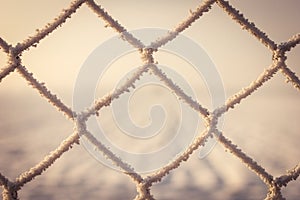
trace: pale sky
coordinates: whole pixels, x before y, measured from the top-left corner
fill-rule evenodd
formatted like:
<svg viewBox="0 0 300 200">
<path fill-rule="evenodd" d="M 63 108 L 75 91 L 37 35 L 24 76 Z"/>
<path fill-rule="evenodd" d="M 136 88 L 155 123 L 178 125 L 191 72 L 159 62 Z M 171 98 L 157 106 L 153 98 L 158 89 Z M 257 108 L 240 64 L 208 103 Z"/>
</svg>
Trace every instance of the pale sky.
<svg viewBox="0 0 300 200">
<path fill-rule="evenodd" d="M 116 34 L 111 28 L 104 28 L 104 22 L 87 8 L 84 4 L 64 25 L 56 30 L 49 36 L 42 40 L 37 48 L 31 48 L 29 52 L 25 52 L 23 56 L 23 64 L 36 75 L 39 80 L 43 80 L 50 87 L 61 89 L 64 85 L 72 88 L 79 69 L 89 54 L 100 44 Z M 238 24 L 233 21 L 215 4 L 211 11 L 198 20 L 182 34 L 192 39 L 201 45 L 215 64 L 222 76 L 225 88 L 240 88 L 245 86 L 262 72 L 264 68 L 271 64 L 271 55 L 268 50 L 246 31 L 241 30 Z M 188 16 L 189 11 L 194 9 L 200 1 L 131 1 L 98 1 L 112 17 L 116 19 L 129 30 L 152 27 L 157 28 L 171 29 Z M 70 2 L 65 0 L 47 1 L 32 0 L 28 1 L 19 1 L 15 0 L 7 1 L 1 0 L 0 17 L 0 36 L 9 43 L 14 45 L 23 40 L 57 16 Z M 275 0 L 257 1 L 231 1 L 230 3 L 242 12 L 250 20 L 265 32 L 276 42 L 284 41 L 300 31 L 300 2 L 296 0 L 285 1 Z M 298 56 L 300 51 L 298 46 L 288 56 L 288 63 L 295 72 L 300 72 L 297 66 L 299 62 Z M 0 52 L 0 65 L 5 65 L 5 56 Z M 241 76 L 231 77 L 233 71 Z M 54 72 L 60 70 L 59 74 Z"/>
</svg>

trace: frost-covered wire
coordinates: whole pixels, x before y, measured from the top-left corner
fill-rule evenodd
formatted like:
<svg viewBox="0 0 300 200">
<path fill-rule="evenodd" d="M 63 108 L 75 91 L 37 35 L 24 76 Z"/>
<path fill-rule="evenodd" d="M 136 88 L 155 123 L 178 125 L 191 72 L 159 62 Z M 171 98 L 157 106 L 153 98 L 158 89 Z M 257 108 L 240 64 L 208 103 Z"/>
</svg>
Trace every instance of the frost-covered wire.
<svg viewBox="0 0 300 200">
<path fill-rule="evenodd" d="M 48 168 L 59 158 L 72 147 L 75 143 L 79 144 L 79 136 L 76 131 L 74 133 L 64 140 L 62 142 L 55 150 L 51 152 L 40 162 L 38 164 L 27 171 L 24 172 L 16 179 L 15 186 L 18 190 L 27 183 L 34 179 L 36 176 L 40 175 Z"/>
<path fill-rule="evenodd" d="M 183 162 L 188 160 L 191 154 L 206 142 L 208 138 L 214 134 L 219 142 L 259 177 L 260 177 L 268 188 L 268 193 L 266 199 L 284 199 L 281 192 L 281 188 L 288 185 L 292 180 L 296 180 L 300 174 L 300 164 L 279 177 L 275 178 L 258 163 L 248 155 L 221 132 L 217 129 L 218 119 L 230 109 L 235 107 L 244 99 L 248 97 L 272 78 L 275 73 L 280 72 L 287 78 L 287 82 L 291 82 L 296 89 L 300 90 L 300 81 L 297 75 L 287 66 L 286 61 L 287 57 L 286 52 L 290 51 L 295 47 L 300 44 L 300 33 L 296 34 L 286 41 L 278 45 L 271 39 L 260 29 L 256 27 L 254 23 L 245 18 L 242 13 L 224 0 L 205 0 L 193 11 L 191 11 L 189 16 L 175 27 L 166 35 L 155 40 L 147 47 L 137 38 L 133 35 L 122 25 L 93 0 L 76 0 L 71 2 L 68 8 L 63 10 L 61 14 L 51 22 L 41 29 L 37 29 L 37 33 L 13 47 L 0 37 L 0 47 L 7 56 L 8 60 L 7 64 L 0 72 L 0 82 L 6 77 L 16 70 L 26 79 L 28 83 L 40 93 L 42 97 L 64 114 L 74 123 L 75 131 L 68 137 L 54 150 L 45 157 L 38 164 L 24 172 L 12 183 L 4 174 L 0 173 L 0 185 L 3 189 L 2 196 L 3 200 L 13 200 L 18 199 L 18 191 L 25 185 L 33 180 L 36 176 L 40 175 L 45 171 L 59 158 L 75 144 L 79 143 L 79 138 L 84 137 L 94 146 L 96 150 L 102 152 L 106 158 L 110 160 L 117 166 L 122 169 L 123 173 L 129 176 L 136 185 L 137 193 L 135 200 L 149 200 L 155 199 L 151 193 L 151 188 L 153 184 L 159 182 L 173 170 L 179 167 Z M 90 9 L 100 17 L 110 27 L 117 31 L 124 40 L 139 50 L 143 64 L 124 84 L 110 93 L 98 100 L 89 108 L 79 114 L 76 113 L 64 103 L 45 86 L 45 84 L 36 79 L 21 63 L 22 59 L 22 52 L 37 44 L 61 25 L 74 13 L 80 8 L 83 3 L 86 3 Z M 241 25 L 242 29 L 246 29 L 249 33 L 255 37 L 273 53 L 272 64 L 254 81 L 249 86 L 242 89 L 237 93 L 228 99 L 224 105 L 210 112 L 210 111 L 189 96 L 165 73 L 155 64 L 153 55 L 162 46 L 176 38 L 178 34 L 188 28 L 206 12 L 210 11 L 215 2 L 235 21 Z M 116 155 L 100 141 L 89 132 L 86 122 L 91 115 L 96 115 L 103 107 L 111 105 L 111 102 L 120 97 L 124 93 L 129 91 L 135 88 L 135 84 L 143 74 L 150 71 L 156 76 L 180 98 L 199 114 L 205 122 L 206 130 L 199 134 L 191 144 L 173 160 L 157 171 L 145 177 L 135 171 L 131 165 Z"/>
<path fill-rule="evenodd" d="M 291 37 L 288 41 L 283 43 L 280 45 L 278 46 L 283 50 L 285 51 L 289 51 L 293 48 L 300 43 L 300 35 L 299 33 Z"/>
<path fill-rule="evenodd" d="M 130 92 L 130 88 L 135 88 L 135 87 L 134 83 L 138 80 L 140 79 L 140 78 L 143 74 L 144 73 L 148 71 L 149 65 L 145 64 L 138 68 L 136 72 L 129 78 L 127 80 L 124 84 L 117 88 L 112 91 L 112 92 L 97 100 L 94 105 L 93 105 L 84 112 L 84 118 L 86 119 L 92 115 L 97 113 L 102 107 L 109 106 L 113 100 L 119 98 L 119 96 L 126 92 Z"/>
<path fill-rule="evenodd" d="M 37 45 L 41 40 L 52 32 L 56 29 L 61 25 L 66 22 L 67 19 L 71 17 L 72 14 L 76 12 L 76 10 L 87 0 L 76 0 L 72 2 L 71 1 L 69 8 L 65 9 L 63 9 L 62 13 L 51 22 L 47 24 L 42 30 L 36 29 L 36 34 L 32 36 L 30 36 L 21 43 L 17 44 L 16 49 L 17 47 L 18 52 L 21 52 L 33 45 Z"/>
<path fill-rule="evenodd" d="M 130 44 L 138 49 L 140 49 L 144 48 L 144 44 L 130 33 L 116 20 L 111 17 L 101 6 L 96 4 L 94 1 L 95 0 L 88 0 L 86 3 L 95 13 L 107 23 L 106 27 L 111 27 L 121 34 L 121 38 L 130 43 Z"/>
<path fill-rule="evenodd" d="M 7 76 L 17 68 L 20 64 L 20 59 L 15 49 L 16 48 L 11 47 L 8 49 L 8 53 L 7 55 L 8 59 L 7 64 L 0 72 L 0 82 Z"/>
<path fill-rule="evenodd" d="M 241 160 L 244 164 L 258 175 L 261 179 L 263 181 L 268 185 L 272 185 L 271 184 L 273 180 L 273 176 L 266 172 L 266 170 L 255 161 L 251 158 L 245 153 L 240 149 L 239 149 L 237 145 L 233 144 L 229 139 L 224 136 L 222 132 L 218 131 L 216 133 L 216 137 L 219 142 L 227 149 L 228 149 L 230 153 L 231 153 Z"/>
<path fill-rule="evenodd" d="M 244 15 L 239 12 L 240 11 L 236 9 L 230 5 L 228 1 L 222 0 L 217 0 L 217 4 L 226 11 L 227 14 L 235 21 L 241 25 L 242 29 L 246 29 L 248 31 L 254 36 L 263 44 L 271 50 L 275 50 L 277 47 L 276 43 L 269 38 L 267 34 L 263 32 L 255 26 L 255 24 L 244 17 Z"/>
<path fill-rule="evenodd" d="M 150 176 L 146 179 L 146 181 L 152 184 L 156 182 L 160 182 L 164 176 L 165 177 L 168 174 L 173 170 L 179 167 L 180 165 L 183 161 L 187 161 L 193 152 L 199 148 L 199 147 L 204 145 L 210 135 L 209 134 L 210 132 L 206 130 L 200 133 L 200 134 L 186 150 L 181 154 L 173 161 L 172 161 L 161 169 Z"/>
<path fill-rule="evenodd" d="M 2 48 L 5 53 L 8 53 L 9 51 L 10 46 L 6 41 L 1 38 L 3 37 L 0 37 L 0 48 Z"/>
<path fill-rule="evenodd" d="M 0 186 L 5 186 L 6 188 L 9 182 L 8 178 L 7 178 L 2 174 L 0 172 Z"/>
<path fill-rule="evenodd" d="M 299 177 L 300 173 L 300 163 L 297 165 L 292 169 L 287 171 L 287 174 L 282 175 L 279 177 L 275 179 L 276 184 L 280 186 L 280 187 L 284 186 L 288 186 L 287 185 L 290 181 L 295 180 Z"/>
<path fill-rule="evenodd" d="M 28 72 L 26 68 L 24 66 L 20 65 L 18 67 L 18 71 L 28 82 L 33 88 L 37 89 L 40 94 L 44 97 L 54 106 L 60 111 L 64 113 L 69 119 L 73 119 L 73 118 L 75 114 L 72 110 L 72 109 L 66 106 L 56 95 L 52 94 L 50 90 L 46 87 L 44 83 L 40 83 L 37 79 L 34 78 L 32 73 Z"/>
<path fill-rule="evenodd" d="M 256 90 L 259 88 L 266 82 L 273 77 L 273 76 L 284 64 L 286 58 L 284 54 L 280 51 L 275 51 L 274 55 L 273 56 L 273 64 L 262 73 L 260 74 L 258 78 L 254 81 L 247 87 L 243 88 L 237 93 L 230 97 L 225 103 L 225 107 L 224 112 L 228 111 L 230 108 L 234 108 L 234 106 L 250 95 Z"/>
<path fill-rule="evenodd" d="M 293 72 L 290 68 L 289 69 L 285 63 L 282 64 L 280 68 L 282 73 L 284 74 L 286 78 L 286 82 L 291 82 L 294 87 L 298 90 L 300 91 L 300 81 L 298 77 L 295 72 Z"/>
<path fill-rule="evenodd" d="M 192 108 L 196 111 L 200 113 L 202 116 L 206 118 L 209 114 L 209 111 L 204 107 L 196 101 L 194 100 L 189 96 L 177 85 L 160 69 L 154 64 L 152 64 L 151 67 L 151 69 L 155 75 L 159 77 L 161 81 L 165 83 L 175 94 L 185 102 Z"/>
<path fill-rule="evenodd" d="M 209 11 L 211 8 L 211 7 L 216 0 L 206 0 L 202 2 L 201 3 L 195 10 L 196 11 L 190 12 L 190 16 L 177 25 L 173 30 L 169 31 L 167 35 L 164 36 L 159 38 L 155 41 L 150 44 L 150 45 L 153 49 L 157 49 L 162 46 L 166 44 L 167 42 L 171 41 L 178 36 L 179 32 L 180 33 L 189 27 L 194 22 L 201 17 L 204 13 Z"/>
<path fill-rule="evenodd" d="M 106 158 L 107 159 L 111 160 L 115 165 L 125 171 L 123 172 L 127 174 L 132 178 L 132 179 L 138 182 L 140 182 L 143 180 L 141 176 L 135 172 L 133 168 L 128 163 L 124 162 L 121 158 L 117 156 L 111 151 L 110 151 L 108 147 L 107 147 L 98 140 L 87 130 L 86 125 L 85 116 L 77 116 L 76 121 L 76 131 L 79 136 L 83 136 L 87 138 L 89 142 L 90 142 L 95 146 L 97 150 L 101 152 Z"/>
</svg>

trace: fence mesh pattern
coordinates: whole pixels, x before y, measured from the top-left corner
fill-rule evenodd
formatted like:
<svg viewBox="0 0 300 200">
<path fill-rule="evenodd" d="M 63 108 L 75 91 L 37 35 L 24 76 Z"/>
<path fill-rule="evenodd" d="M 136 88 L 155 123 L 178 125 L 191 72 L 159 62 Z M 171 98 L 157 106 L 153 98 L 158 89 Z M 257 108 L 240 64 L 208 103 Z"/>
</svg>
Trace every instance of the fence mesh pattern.
<svg viewBox="0 0 300 200">
<path fill-rule="evenodd" d="M 135 184 L 137 192 L 135 199 L 156 199 L 151 192 L 151 188 L 154 184 L 159 182 L 173 170 L 189 159 L 190 155 L 201 146 L 204 146 L 209 137 L 215 137 L 221 145 L 261 179 L 268 189 L 265 199 L 284 199 L 281 191 L 283 187 L 288 187 L 290 182 L 297 179 L 300 173 L 300 164 L 289 169 L 286 174 L 275 177 L 266 170 L 263 166 L 248 155 L 236 144 L 235 144 L 217 127 L 220 117 L 226 114 L 230 109 L 234 109 L 239 103 L 261 87 L 272 78 L 275 73 L 282 73 L 286 78 L 286 82 L 299 91 L 300 87 L 300 81 L 297 76 L 286 64 L 287 58 L 286 53 L 290 51 L 300 43 L 300 34 L 296 34 L 287 41 L 277 44 L 265 33 L 252 22 L 245 18 L 243 14 L 224 0 L 203 0 L 198 7 L 191 11 L 189 16 L 181 22 L 166 35 L 157 39 L 150 44 L 151 48 L 142 43 L 139 39 L 127 31 L 125 27 L 93 0 L 76 0 L 70 3 L 69 7 L 63 10 L 59 16 L 42 28 L 38 29 L 35 35 L 29 37 L 13 46 L 0 37 L 0 48 L 7 55 L 8 61 L 7 65 L 0 70 L 0 81 L 14 73 L 19 73 L 29 84 L 32 88 L 40 93 L 41 97 L 45 99 L 74 124 L 74 132 L 65 139 L 57 148 L 52 151 L 37 164 L 19 175 L 15 180 L 11 180 L 4 174 L 0 173 L 0 184 L 3 190 L 2 199 L 7 200 L 18 199 L 18 193 L 24 185 L 28 184 L 36 177 L 44 174 L 64 153 L 71 151 L 73 145 L 80 144 L 80 139 L 84 137 L 120 169 Z M 36 46 L 42 40 L 65 23 L 84 3 L 100 18 L 107 23 L 107 27 L 111 28 L 120 34 L 121 38 L 137 49 L 141 56 L 143 64 L 139 69 L 125 84 L 98 100 L 89 108 L 80 112 L 75 112 L 55 95 L 22 64 L 22 52 Z M 152 55 L 165 44 L 170 42 L 182 32 L 190 27 L 195 20 L 200 20 L 203 15 L 211 9 L 215 3 L 243 29 L 247 31 L 267 48 L 273 54 L 272 63 L 249 85 L 227 99 L 224 105 L 212 110 L 206 108 L 198 102 L 190 97 L 165 73 L 158 66 Z M 173 160 L 162 168 L 145 177 L 137 172 L 130 164 L 116 155 L 107 147 L 93 136 L 88 130 L 86 123 L 91 116 L 96 114 L 103 108 L 111 105 L 112 101 L 120 97 L 124 93 L 130 91 L 141 76 L 149 72 L 156 76 L 181 99 L 203 118 L 206 128 L 198 135 L 190 146 Z"/>
</svg>

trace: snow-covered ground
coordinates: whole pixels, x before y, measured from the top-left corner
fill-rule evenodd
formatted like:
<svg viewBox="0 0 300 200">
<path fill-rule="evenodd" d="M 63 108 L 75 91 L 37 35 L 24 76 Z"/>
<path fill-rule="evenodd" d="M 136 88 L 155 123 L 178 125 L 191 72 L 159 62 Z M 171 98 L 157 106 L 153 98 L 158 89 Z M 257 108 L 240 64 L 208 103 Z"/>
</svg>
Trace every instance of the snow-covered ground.
<svg viewBox="0 0 300 200">
<path fill-rule="evenodd" d="M 273 175 L 278 176 L 295 166 L 299 161 L 300 156 L 299 145 L 300 138 L 299 127 L 300 110 L 299 103 L 299 94 L 288 84 L 285 91 L 281 90 L 271 92 L 263 89 L 257 92 L 226 114 L 223 130 L 225 135 L 229 138 Z M 44 100 L 39 97 L 36 92 L 28 88 L 25 93 L 13 93 L 5 92 L 1 93 L 0 106 L 1 111 L 0 118 L 0 172 L 12 180 L 21 173 L 37 163 L 49 152 L 57 147 L 63 139 L 72 133 L 73 129 L 72 124 Z M 198 152 L 194 153 L 192 157 L 160 182 L 152 187 L 152 193 L 156 199 L 213 199 L 263 199 L 267 192 L 266 187 L 258 177 L 236 158 L 217 144 L 211 153 L 202 160 L 197 157 Z M 24 186 L 19 195 L 21 199 L 41 200 L 64 199 L 133 199 L 136 193 L 134 185 L 127 176 L 105 166 L 96 160 L 80 145 L 76 145 L 67 152 L 52 166 L 40 176 Z M 300 183 L 299 179 L 290 183 L 283 193 L 287 199 L 296 200 L 300 195 Z"/>
</svg>

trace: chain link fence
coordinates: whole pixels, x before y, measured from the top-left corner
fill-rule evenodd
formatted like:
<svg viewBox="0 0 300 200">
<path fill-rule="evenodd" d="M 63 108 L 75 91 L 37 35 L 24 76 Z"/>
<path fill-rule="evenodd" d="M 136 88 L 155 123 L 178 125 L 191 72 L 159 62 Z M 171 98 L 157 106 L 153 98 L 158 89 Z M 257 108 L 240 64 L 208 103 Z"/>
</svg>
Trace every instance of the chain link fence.
<svg viewBox="0 0 300 200">
<path fill-rule="evenodd" d="M 36 177 L 42 175 L 65 153 L 72 150 L 72 146 L 79 144 L 84 137 L 96 150 L 100 152 L 126 175 L 135 184 L 137 193 L 135 199 L 155 199 L 151 191 L 151 187 L 158 183 L 172 171 L 177 169 L 183 161 L 187 161 L 194 152 L 206 143 L 209 138 L 213 137 L 228 151 L 261 179 L 268 189 L 265 199 L 284 199 L 281 191 L 283 187 L 288 187 L 290 182 L 297 179 L 300 173 L 300 165 L 290 168 L 286 174 L 275 177 L 260 164 L 248 155 L 236 144 L 231 141 L 218 127 L 220 120 L 229 110 L 233 109 L 246 98 L 259 89 L 277 73 L 282 73 L 286 78 L 287 82 L 299 92 L 300 86 L 300 81 L 296 74 L 286 65 L 287 58 L 286 52 L 292 51 L 294 47 L 300 43 L 300 34 L 295 35 L 285 42 L 277 44 L 271 38 L 226 1 L 222 0 L 208 0 L 201 2 L 199 6 L 191 11 L 189 16 L 164 36 L 157 39 L 147 46 L 132 34 L 112 16 L 93 0 L 74 0 L 59 16 L 42 28 L 37 30 L 36 34 L 13 46 L 0 37 L 0 48 L 6 55 L 8 59 L 7 65 L 0 70 L 0 81 L 14 73 L 19 73 L 28 83 L 31 87 L 39 92 L 41 97 L 45 99 L 69 120 L 74 126 L 74 132 L 61 142 L 59 146 L 52 151 L 37 164 L 19 175 L 15 180 L 11 180 L 4 174 L 0 173 L 0 184 L 3 189 L 2 196 L 4 200 L 18 199 L 18 194 L 24 185 L 28 184 Z M 105 21 L 109 27 L 119 33 L 121 38 L 137 49 L 140 54 L 143 65 L 122 85 L 96 102 L 88 108 L 76 113 L 70 106 L 61 101 L 59 97 L 53 93 L 22 64 L 22 53 L 30 50 L 38 45 L 40 41 L 46 37 L 65 23 L 85 3 L 100 19 Z M 171 42 L 182 32 L 190 27 L 192 23 L 200 19 L 205 13 L 209 12 L 214 4 L 218 6 L 236 22 L 242 29 L 247 31 L 267 48 L 273 54 L 272 63 L 249 85 L 227 99 L 224 105 L 212 110 L 210 110 L 185 93 L 158 65 L 159 61 L 154 60 L 153 54 L 160 51 L 161 47 Z M 111 105 L 117 98 L 122 98 L 122 94 L 129 92 L 145 73 L 150 73 L 158 78 L 169 88 L 173 91 L 175 95 L 194 110 L 204 120 L 206 128 L 195 138 L 192 144 L 165 166 L 146 176 L 136 171 L 127 161 L 123 160 L 89 132 L 87 122 L 91 116 L 98 115 L 100 110 Z"/>
</svg>

